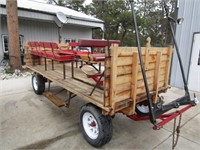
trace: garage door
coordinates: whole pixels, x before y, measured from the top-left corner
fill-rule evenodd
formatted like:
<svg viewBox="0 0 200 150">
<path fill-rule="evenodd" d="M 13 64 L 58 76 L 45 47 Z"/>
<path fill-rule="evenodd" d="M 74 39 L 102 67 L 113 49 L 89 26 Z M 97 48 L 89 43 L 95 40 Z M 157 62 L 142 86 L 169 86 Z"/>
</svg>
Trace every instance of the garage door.
<svg viewBox="0 0 200 150">
<path fill-rule="evenodd" d="M 196 34 L 194 34 L 194 38 L 193 43 L 192 52 L 190 68 L 189 73 L 188 86 L 190 90 L 196 91 L 200 92 L 200 33 Z"/>
</svg>

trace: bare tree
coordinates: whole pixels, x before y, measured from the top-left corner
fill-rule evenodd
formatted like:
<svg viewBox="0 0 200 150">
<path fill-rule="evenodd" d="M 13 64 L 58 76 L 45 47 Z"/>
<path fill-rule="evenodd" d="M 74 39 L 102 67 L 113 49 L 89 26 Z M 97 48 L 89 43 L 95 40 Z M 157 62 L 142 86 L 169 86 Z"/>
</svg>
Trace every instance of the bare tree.
<svg viewBox="0 0 200 150">
<path fill-rule="evenodd" d="M 7 19 L 8 35 L 8 40 L 9 42 L 8 47 L 10 63 L 11 70 L 14 71 L 16 69 L 21 69 L 22 66 L 21 61 L 21 57 L 19 41 L 19 37 L 18 22 L 17 4 L 17 0 L 6 0 Z"/>
</svg>

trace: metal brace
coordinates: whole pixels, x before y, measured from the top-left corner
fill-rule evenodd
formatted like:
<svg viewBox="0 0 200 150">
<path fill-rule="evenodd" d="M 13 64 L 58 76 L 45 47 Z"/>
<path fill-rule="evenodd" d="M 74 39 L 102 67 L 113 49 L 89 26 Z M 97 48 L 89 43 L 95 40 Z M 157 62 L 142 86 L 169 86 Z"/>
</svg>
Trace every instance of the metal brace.
<svg viewBox="0 0 200 150">
<path fill-rule="evenodd" d="M 71 93 L 73 92 L 69 92 L 69 96 L 67 100 L 65 102 L 65 107 L 69 108 L 70 104 L 72 98 L 76 97 L 78 95 Z"/>
</svg>

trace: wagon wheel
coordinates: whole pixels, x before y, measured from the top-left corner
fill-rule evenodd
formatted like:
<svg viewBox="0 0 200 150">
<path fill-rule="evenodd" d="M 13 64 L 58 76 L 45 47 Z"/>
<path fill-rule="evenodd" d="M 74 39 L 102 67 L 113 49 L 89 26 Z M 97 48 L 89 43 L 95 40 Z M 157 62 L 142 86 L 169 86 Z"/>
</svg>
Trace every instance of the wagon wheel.
<svg viewBox="0 0 200 150">
<path fill-rule="evenodd" d="M 112 119 L 110 116 L 106 116 L 102 115 L 101 110 L 97 107 L 90 103 L 83 106 L 80 111 L 80 126 L 84 137 L 87 141 L 90 144 L 96 147 L 100 147 L 105 144 L 109 142 L 112 137 Z"/>
<path fill-rule="evenodd" d="M 141 102 L 137 104 L 136 103 L 136 108 L 135 109 L 136 113 L 140 116 L 148 116 L 149 115 L 149 111 L 148 102 L 147 100 L 142 102 Z"/>
<path fill-rule="evenodd" d="M 36 94 L 41 95 L 45 90 L 45 78 L 41 75 L 34 73 L 32 76 L 32 85 L 33 89 Z"/>
</svg>

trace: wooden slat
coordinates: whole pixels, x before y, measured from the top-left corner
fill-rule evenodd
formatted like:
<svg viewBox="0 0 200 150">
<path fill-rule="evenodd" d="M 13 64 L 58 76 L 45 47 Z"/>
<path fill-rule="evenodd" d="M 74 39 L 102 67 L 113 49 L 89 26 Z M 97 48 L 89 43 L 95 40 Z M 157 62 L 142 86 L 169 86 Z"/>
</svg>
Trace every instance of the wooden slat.
<svg viewBox="0 0 200 150">
<path fill-rule="evenodd" d="M 114 103 L 116 96 L 116 86 L 117 82 L 116 84 L 117 76 L 117 67 L 116 62 L 118 62 L 117 54 L 118 55 L 117 47 L 116 45 L 110 50 L 112 50 L 111 65 L 111 69 L 112 67 L 111 72 L 111 79 L 110 94 L 110 98 L 112 102 L 112 108 L 115 108 L 115 101 Z"/>
<path fill-rule="evenodd" d="M 138 50 L 137 47 L 118 47 L 118 56 L 120 57 L 127 56 L 131 56 L 134 54 L 132 53 L 137 53 Z M 145 47 L 141 47 L 142 51 L 146 50 L 145 49 Z"/>
<path fill-rule="evenodd" d="M 131 95 L 131 91 L 129 90 L 127 91 L 126 91 L 116 94 L 116 95 L 115 99 L 114 104 L 118 102 L 126 99 L 130 99 Z"/>
<path fill-rule="evenodd" d="M 127 56 L 129 57 L 118 57 L 120 58 L 119 62 L 118 63 L 118 67 L 121 66 L 131 66 L 132 64 L 132 58 L 131 60 L 132 56 Z M 149 64 L 155 63 L 156 59 L 156 55 L 150 55 L 151 57 L 149 60 Z M 161 61 L 162 64 L 163 62 L 163 64 L 167 61 L 169 60 L 169 55 L 163 55 L 163 57 Z M 111 63 L 110 60 L 108 60 L 105 66 L 106 68 L 110 68 L 111 67 Z M 127 62 L 125 61 L 127 58 Z M 121 63 L 120 61 L 121 59 L 122 61 Z M 138 63 L 139 65 L 139 60 Z"/>
<path fill-rule="evenodd" d="M 137 47 L 119 47 L 118 50 L 118 56 L 122 57 L 127 56 L 132 56 L 134 52 L 135 53 L 138 53 L 138 51 Z M 149 54 L 152 55 L 156 55 L 157 51 L 162 51 L 163 54 L 168 54 L 168 47 L 163 47 L 165 48 L 159 47 L 149 47 Z M 145 51 L 146 47 L 141 47 L 142 53 L 142 55 L 145 55 Z"/>
<path fill-rule="evenodd" d="M 137 53 L 134 53 L 133 56 L 132 72 L 131 88 L 131 98 L 133 102 L 132 103 L 132 108 L 130 112 L 129 110 L 129 114 L 133 114 L 135 111 L 136 102 L 137 88 L 137 82 L 138 84 L 137 80 L 138 70 L 139 65 L 134 65 L 138 63 L 138 57 Z"/>
<path fill-rule="evenodd" d="M 129 57 L 118 57 L 116 64 L 117 62 L 117 66 L 123 66 L 132 65 L 133 61 L 132 60 L 132 56 L 127 56 Z M 149 63 L 153 63 L 154 62 L 155 64 L 156 59 L 156 55 L 149 55 L 148 61 Z M 167 61 L 169 59 L 168 55 L 163 55 L 162 60 L 163 61 Z M 106 67 L 109 67 L 109 60 L 108 63 Z M 143 60 L 145 60 L 145 57 L 143 57 Z M 139 62 L 138 63 L 139 65 Z"/>
<path fill-rule="evenodd" d="M 145 87 L 144 86 L 140 88 L 137 88 L 137 95 L 142 94 L 146 93 L 145 92 Z M 158 86 L 159 88 L 164 86 L 164 83 L 163 82 L 159 82 Z M 153 91 L 153 84 L 150 84 L 149 86 L 149 90 L 152 91 Z"/>
<path fill-rule="evenodd" d="M 166 65 L 166 69 L 165 78 L 165 82 L 164 87 L 167 88 L 168 86 L 169 76 L 171 63 L 172 55 L 173 52 L 172 47 L 169 47 L 168 49 L 168 53 L 169 57 L 168 61 Z"/>
<path fill-rule="evenodd" d="M 139 88 L 144 87 L 144 83 L 143 79 L 138 81 L 138 86 L 137 87 Z M 165 79 L 165 75 L 163 75 L 159 77 L 159 82 L 164 84 Z M 148 82 L 148 84 L 153 84 L 154 82 L 154 77 L 150 77 L 152 78 L 147 78 Z"/>
<path fill-rule="evenodd" d="M 109 63 L 111 59 L 110 56 L 110 49 L 107 48 L 109 47 L 106 47 L 105 52 L 105 56 L 106 56 L 104 64 L 105 67 L 104 72 L 104 106 L 106 107 L 110 106 L 111 102 L 110 101 L 110 75 L 111 71 L 110 68 L 106 67 L 107 65 L 108 67 L 108 61 Z M 109 73 L 109 77 L 108 75 Z"/>
<path fill-rule="evenodd" d="M 162 54 L 161 52 L 157 52 L 156 67 L 155 66 L 154 80 L 153 91 L 155 91 L 155 95 L 153 97 L 153 103 L 157 103 L 158 94 L 158 90 L 159 86 L 158 88 L 159 84 L 158 86 L 159 82 L 159 80 L 160 74 L 159 76 L 160 70 L 160 66 Z"/>
<path fill-rule="evenodd" d="M 137 80 L 137 88 L 145 87 L 144 86 L 144 80 L 142 78 L 141 80 Z M 151 84 L 155 83 L 154 82 L 154 77 L 153 76 L 148 78 L 147 79 L 148 85 Z"/>
<path fill-rule="evenodd" d="M 149 70 L 145 72 L 147 73 L 146 74 L 147 78 L 150 78 L 154 76 L 154 70 Z M 165 68 L 161 68 L 159 74 L 160 75 L 162 75 L 166 73 L 165 70 Z M 144 79 L 143 78 L 141 71 L 140 73 L 139 71 L 137 79 L 140 80 Z"/>
<path fill-rule="evenodd" d="M 117 85 L 129 82 L 131 82 L 131 74 L 125 74 L 127 75 L 118 76 L 117 81 L 116 79 L 116 84 L 119 84 Z M 153 77 L 155 72 L 153 71 L 155 70 L 148 70 L 150 71 L 146 71 L 147 80 L 148 79 L 149 79 Z M 137 80 L 142 80 L 143 78 L 142 74 L 140 71 L 137 76 Z M 161 68 L 160 72 L 160 76 L 161 75 L 165 74 L 165 70 Z"/>
<path fill-rule="evenodd" d="M 116 112 L 121 110 L 125 108 L 127 108 L 125 109 L 130 108 L 131 105 L 132 107 L 132 99 L 126 99 L 122 100 L 116 103 L 115 112 L 116 110 Z M 131 114 L 129 115 L 133 114 L 133 110 L 131 109 L 129 109 L 131 111 L 125 114 Z"/>
<path fill-rule="evenodd" d="M 45 92 L 42 94 L 46 97 L 57 106 L 60 107 L 65 106 L 65 104 L 64 100 L 61 99 L 52 93 L 50 92 Z"/>
<path fill-rule="evenodd" d="M 132 66 L 131 65 L 128 65 L 124 66 L 119 66 L 117 69 L 117 76 L 126 75 L 127 74 L 131 74 L 132 72 Z M 154 63 L 149 63 L 148 68 L 148 70 L 154 70 L 156 65 L 155 61 Z M 166 63 L 168 63 L 168 61 L 162 61 L 160 64 L 160 68 L 164 68 L 163 69 L 166 67 Z M 107 68 L 106 72 L 105 73 L 106 77 L 109 76 L 110 76 L 110 68 Z M 141 68 L 140 67 L 138 68 L 141 73 Z"/>
<path fill-rule="evenodd" d="M 131 82 L 124 82 L 126 83 L 116 84 L 117 88 L 116 89 L 116 93 L 120 93 L 124 91 L 131 90 Z"/>
<path fill-rule="evenodd" d="M 149 51 L 150 47 L 151 38 L 149 37 L 148 36 L 147 40 L 145 52 L 145 59 L 144 63 L 145 67 L 144 65 L 146 71 L 147 69 L 148 71 L 149 61 L 149 54 L 150 56 L 149 52 L 150 50 Z"/>
<path fill-rule="evenodd" d="M 116 90 L 116 94 L 126 91 L 131 90 L 131 83 L 129 82 L 125 82 L 127 83 L 119 84 L 115 85 L 117 86 Z M 141 80 L 138 82 L 137 80 L 137 87 L 138 89 L 144 87 L 144 82 L 145 81 Z M 148 79 L 148 84 L 153 84 L 154 78 L 152 78 L 150 79 L 152 80 Z M 161 78 L 163 79 L 158 82 L 164 84 L 164 78 L 163 80 L 164 76 L 164 74 Z"/>
</svg>

